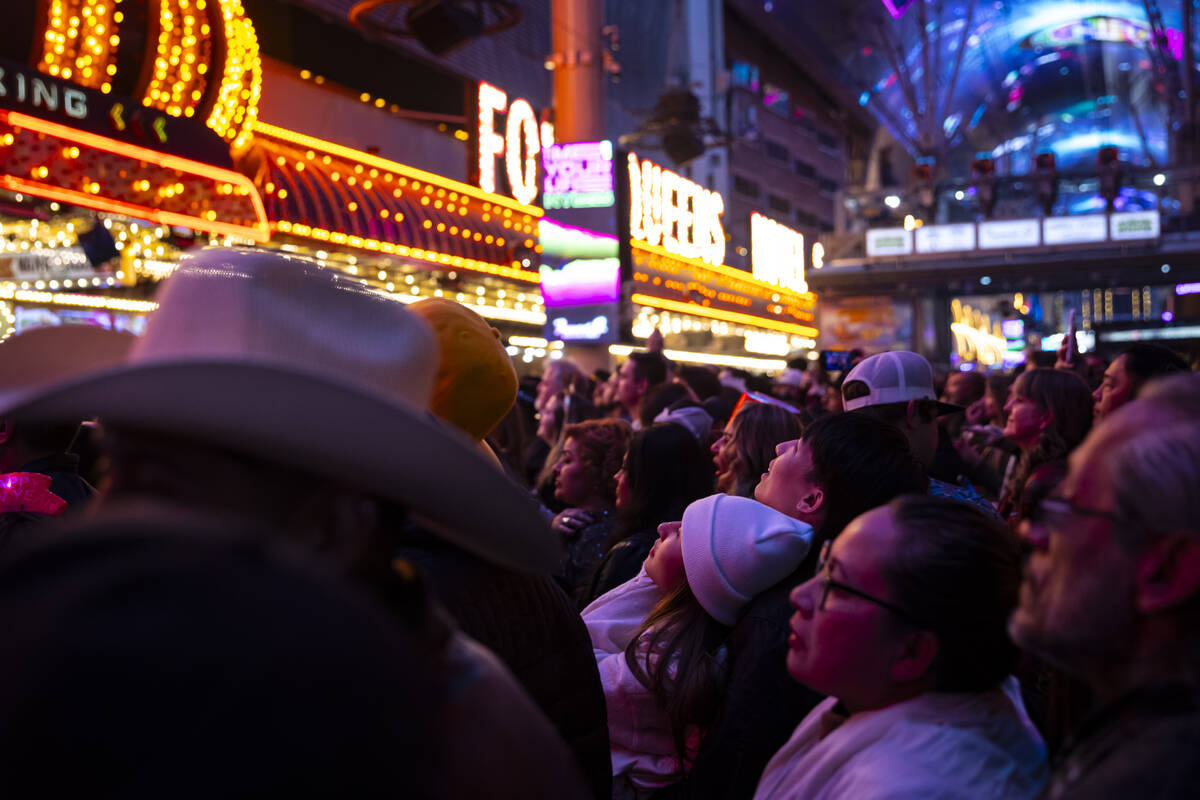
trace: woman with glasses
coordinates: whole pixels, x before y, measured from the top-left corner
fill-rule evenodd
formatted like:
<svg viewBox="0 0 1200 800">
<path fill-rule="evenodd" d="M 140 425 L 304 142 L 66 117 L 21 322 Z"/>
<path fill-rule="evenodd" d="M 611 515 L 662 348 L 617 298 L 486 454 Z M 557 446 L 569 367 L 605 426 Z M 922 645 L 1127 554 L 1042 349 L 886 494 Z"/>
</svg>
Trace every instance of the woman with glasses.
<svg viewBox="0 0 1200 800">
<path fill-rule="evenodd" d="M 1018 655 L 1005 630 L 1021 581 L 1020 545 L 1003 524 L 970 505 L 934 497 L 910 495 L 863 514 L 823 548 L 816 575 L 793 590 L 787 667 L 792 677 L 828 697 L 808 714 L 765 768 L 755 798 L 863 799 L 886 797 L 957 798 L 1034 798 L 1046 779 L 1046 747 L 1025 712 L 1015 680 L 1010 677 Z"/>
</svg>

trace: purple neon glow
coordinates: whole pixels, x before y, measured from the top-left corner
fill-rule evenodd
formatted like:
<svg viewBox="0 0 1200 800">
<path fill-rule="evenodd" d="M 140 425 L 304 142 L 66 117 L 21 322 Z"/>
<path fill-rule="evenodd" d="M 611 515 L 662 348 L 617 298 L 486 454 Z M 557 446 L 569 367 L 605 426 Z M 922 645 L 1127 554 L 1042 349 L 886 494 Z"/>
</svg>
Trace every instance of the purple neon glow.
<svg viewBox="0 0 1200 800">
<path fill-rule="evenodd" d="M 1161 318 L 1163 322 L 1172 322 L 1174 318 L 1173 312 L 1169 311 L 1165 311 L 1161 313 Z"/>
<path fill-rule="evenodd" d="M 912 0 L 900 0 L 898 8 L 896 3 L 891 0 L 882 0 L 883 5 L 894 19 L 899 19 L 907 8 L 911 5 Z"/>
<path fill-rule="evenodd" d="M 541 268 L 541 291 L 544 303 L 547 309 L 571 306 L 618 302 L 619 294 L 620 261 L 615 258 L 598 259 L 579 259 L 569 262 L 560 270 L 553 270 L 546 267 Z"/>
<path fill-rule="evenodd" d="M 1181 283 L 1176 285 L 1175 290 L 1176 295 L 1200 294 L 1200 282 L 1192 282 L 1190 283 Z"/>
</svg>

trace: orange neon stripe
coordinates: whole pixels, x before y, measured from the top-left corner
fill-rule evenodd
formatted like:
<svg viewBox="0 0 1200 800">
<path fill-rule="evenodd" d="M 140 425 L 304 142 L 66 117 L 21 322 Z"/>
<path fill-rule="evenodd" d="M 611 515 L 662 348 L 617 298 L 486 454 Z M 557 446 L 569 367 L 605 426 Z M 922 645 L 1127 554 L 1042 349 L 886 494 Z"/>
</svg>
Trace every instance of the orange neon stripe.
<svg viewBox="0 0 1200 800">
<path fill-rule="evenodd" d="M 503 196 L 486 192 L 479 188 L 374 155 L 257 120 L 253 124 L 253 131 L 303 147 L 316 150 L 415 179 L 530 215 L 536 219 L 542 217 L 544 212 L 541 208 L 523 204 Z"/>
<path fill-rule="evenodd" d="M 765 291 L 778 294 L 782 297 L 793 297 L 802 303 L 815 304 L 816 298 L 813 293 L 802 293 L 754 278 L 751 273 L 725 265 L 712 265 L 700 259 L 687 258 L 671 253 L 661 246 L 651 245 L 640 240 L 632 239 L 631 244 L 634 248 L 663 257 L 686 263 L 758 286 Z"/>
<path fill-rule="evenodd" d="M 636 293 L 631 296 L 632 303 L 674 312 L 706 317 L 723 321 L 738 323 L 790 333 L 811 338 L 818 335 L 818 329 L 808 326 L 768 319 L 747 314 L 708 307 L 697 304 L 680 302 Z"/>
<path fill-rule="evenodd" d="M 264 228 L 267 220 L 265 207 L 256 187 L 248 177 L 234 171 L 163 153 L 27 115 L 10 111 L 0 111 L 0 120 L 14 126 L 54 136 L 105 151 L 154 164 L 163 168 L 179 170 L 217 181 L 228 182 L 248 189 L 257 217 Z"/>
<path fill-rule="evenodd" d="M 0 185 L 12 192 L 21 192 L 47 199 L 170 225 L 212 233 L 251 238 L 260 243 L 269 241 L 269 232 L 265 229 L 218 222 L 91 195 L 73 190 L 9 176 L 0 176 Z"/>
</svg>

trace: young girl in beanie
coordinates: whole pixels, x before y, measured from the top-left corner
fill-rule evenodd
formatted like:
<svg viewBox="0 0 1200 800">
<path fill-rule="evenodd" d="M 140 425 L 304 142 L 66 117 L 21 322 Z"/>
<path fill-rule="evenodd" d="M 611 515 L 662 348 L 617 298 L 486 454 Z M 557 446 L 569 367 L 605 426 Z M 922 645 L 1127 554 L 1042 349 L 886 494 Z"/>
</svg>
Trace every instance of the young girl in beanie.
<svg viewBox="0 0 1200 800">
<path fill-rule="evenodd" d="M 748 498 L 716 494 L 689 505 L 681 522 L 664 523 L 639 575 L 595 600 L 582 613 L 592 639 L 606 699 L 613 766 L 615 797 L 638 797 L 681 780 L 695 754 L 707 725 L 715 716 L 725 680 L 724 647 L 728 633 L 746 604 L 794 570 L 809 549 L 812 527 Z"/>
</svg>

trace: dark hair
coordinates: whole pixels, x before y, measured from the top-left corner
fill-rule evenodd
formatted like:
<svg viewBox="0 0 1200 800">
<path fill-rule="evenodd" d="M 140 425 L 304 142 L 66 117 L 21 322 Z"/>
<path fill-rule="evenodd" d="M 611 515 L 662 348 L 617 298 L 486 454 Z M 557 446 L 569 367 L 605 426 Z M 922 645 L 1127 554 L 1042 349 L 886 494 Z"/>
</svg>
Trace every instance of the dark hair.
<svg viewBox="0 0 1200 800">
<path fill-rule="evenodd" d="M 639 410 L 639 419 L 642 426 L 647 427 L 654 423 L 655 418 L 663 411 L 680 399 L 690 398 L 690 389 L 684 384 L 676 382 L 667 382 L 659 385 L 648 391 L 641 403 Z"/>
<path fill-rule="evenodd" d="M 670 721 L 675 748 L 682 764 L 688 760 L 686 733 L 688 726 L 695 725 L 705 728 L 712 722 L 720 705 L 727 674 L 718 653 L 731 630 L 708 614 L 695 597 L 685 579 L 655 606 L 625 649 L 625 660 L 634 677 L 650 690 Z"/>
<path fill-rule="evenodd" d="M 1019 652 L 1007 635 L 1007 620 L 1016 606 L 1021 579 L 1021 552 L 1018 540 L 1002 522 L 971 505 L 946 498 L 909 494 L 888 504 L 900 534 L 893 551 L 885 558 L 882 571 L 894 602 L 909 612 L 920 626 L 936 634 L 939 651 L 933 665 L 937 692 L 979 692 L 993 687 L 1013 671 Z"/>
<path fill-rule="evenodd" d="M 968 403 L 982 398 L 986 392 L 987 384 L 987 379 L 982 372 L 974 370 L 968 371 L 961 371 L 951 374 L 957 374 L 965 376 L 970 386 L 970 396 Z"/>
<path fill-rule="evenodd" d="M 679 378 L 690 387 L 700 401 L 719 395 L 722 387 L 718 377 L 713 371 L 703 366 L 691 365 L 684 365 L 679 368 Z"/>
<path fill-rule="evenodd" d="M 1033 451 L 1023 453 L 1004 492 L 1006 500 L 1002 505 L 1011 508 L 1020 507 L 1020 499 L 1025 484 L 1034 471 L 1044 464 L 1064 459 L 1084 439 L 1091 427 L 1093 411 L 1093 397 L 1087 385 L 1077 373 L 1058 369 L 1035 369 L 1023 373 L 1014 384 L 1014 390 L 1031 400 L 1043 411 L 1049 411 L 1052 417 L 1051 422 L 1041 434 L 1036 447 Z"/>
<path fill-rule="evenodd" d="M 1033 351 L 1031 359 L 1037 369 L 1053 368 L 1057 359 L 1056 353 L 1049 351 Z"/>
<path fill-rule="evenodd" d="M 1173 351 L 1160 345 L 1149 343 L 1136 343 L 1120 353 L 1124 358 L 1124 369 L 1131 377 L 1134 397 L 1144 384 L 1154 378 L 1179 372 L 1188 372 L 1187 364 L 1182 357 Z"/>
<path fill-rule="evenodd" d="M 663 522 L 681 519 L 684 509 L 693 502 L 713 492 L 713 465 L 708 453 L 692 434 L 684 426 L 671 422 L 656 424 L 634 433 L 629 444 L 623 467 L 630 493 L 630 506 L 622 511 L 620 523 L 615 528 L 604 550 L 638 531 L 656 527 Z"/>
<path fill-rule="evenodd" d="M 25 445 L 28 449 L 43 454 L 59 454 L 66 453 L 72 444 L 79 428 L 79 423 L 50 423 L 34 422 L 18 417 L 8 417 L 7 421 L 11 422 L 13 426 L 12 439 Z"/>
<path fill-rule="evenodd" d="M 735 390 L 731 390 L 728 394 L 723 391 L 719 394 L 702 401 L 701 406 L 713 419 L 714 429 L 718 430 L 723 429 L 733 412 L 740 397 L 740 393 Z"/>
<path fill-rule="evenodd" d="M 635 380 L 647 380 L 649 389 L 666 381 L 668 372 L 667 364 L 664 358 L 656 353 L 646 352 L 634 352 L 629 355 L 629 359 L 633 366 L 633 375 Z"/>
<path fill-rule="evenodd" d="M 754 489 L 776 453 L 776 447 L 783 442 L 800 438 L 802 429 L 796 416 L 780 406 L 748 401 L 731 421 L 738 466 L 733 493 L 739 496 L 752 497 Z"/>
<path fill-rule="evenodd" d="M 925 469 L 912 453 L 908 439 L 893 426 L 866 415 L 854 412 L 831 413 L 816 420 L 804 432 L 803 440 L 810 452 L 813 468 L 811 480 L 820 486 L 824 495 L 824 516 L 817 533 L 820 538 L 833 538 L 854 518 L 903 494 L 927 492 L 928 484 Z"/>
</svg>

